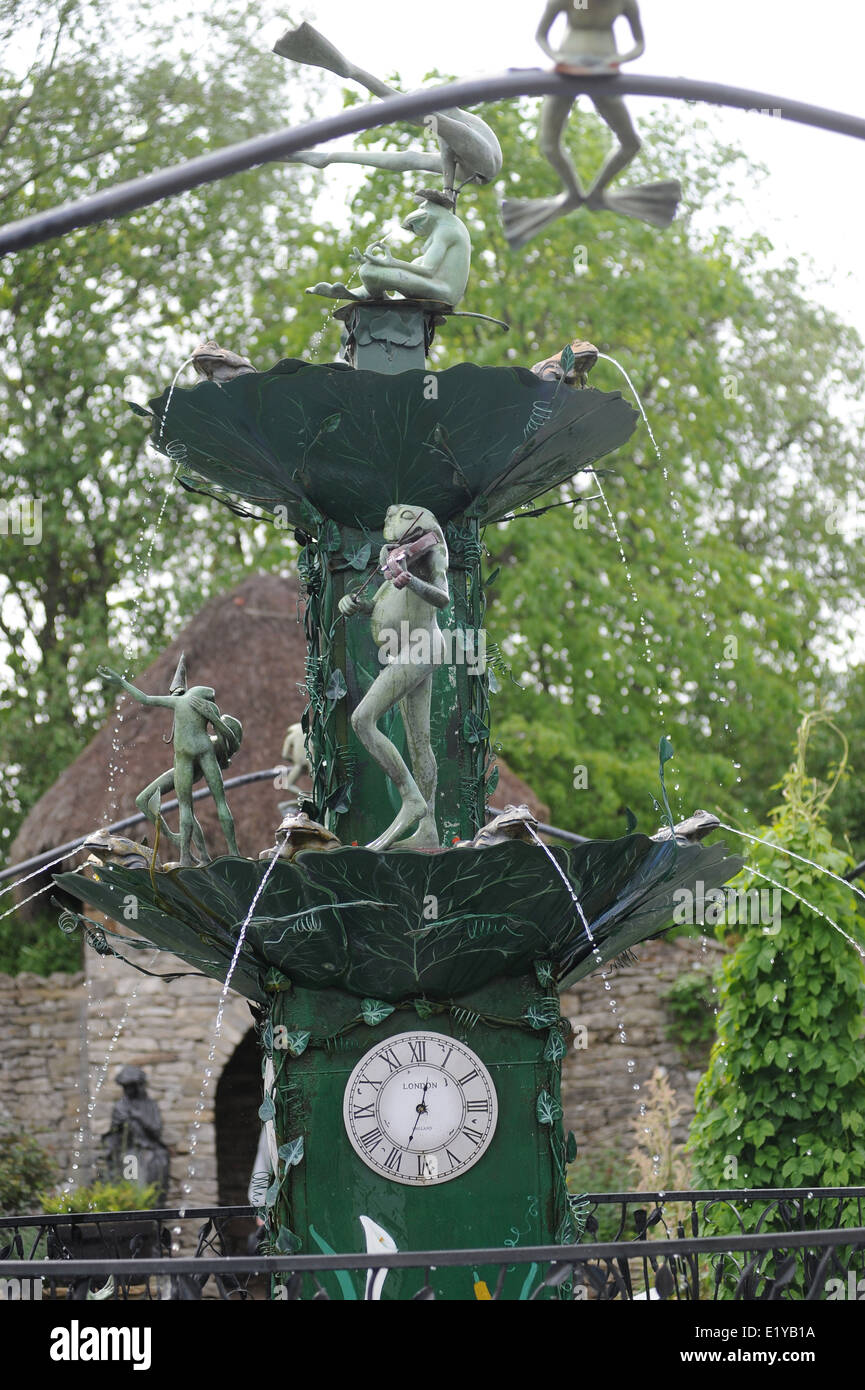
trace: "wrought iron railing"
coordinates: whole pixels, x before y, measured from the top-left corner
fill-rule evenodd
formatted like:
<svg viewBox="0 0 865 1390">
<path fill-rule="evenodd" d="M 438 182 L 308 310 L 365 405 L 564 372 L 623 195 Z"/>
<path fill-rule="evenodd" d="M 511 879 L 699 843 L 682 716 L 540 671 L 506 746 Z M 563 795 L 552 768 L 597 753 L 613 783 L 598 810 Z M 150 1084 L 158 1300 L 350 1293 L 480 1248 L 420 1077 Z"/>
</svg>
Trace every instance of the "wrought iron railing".
<svg viewBox="0 0 865 1390">
<path fill-rule="evenodd" d="M 457 1267 L 467 1269 L 466 1289 L 480 1300 L 505 1297 L 506 1276 L 519 1268 L 520 1299 L 567 1298 L 573 1300 L 815 1300 L 856 1297 L 860 1279 L 865 1282 L 865 1187 L 590 1194 L 584 1206 L 585 1232 L 576 1245 L 318 1255 L 266 1255 L 255 1251 L 254 1207 L 208 1207 L 138 1212 L 0 1218 L 0 1290 L 6 1298 L 149 1300 L 176 1299 L 326 1299 L 388 1295 L 374 1271 L 403 1270 L 400 1296 L 412 1300 L 435 1299 L 436 1272 Z M 613 1239 L 592 1239 L 613 1223 Z"/>
</svg>

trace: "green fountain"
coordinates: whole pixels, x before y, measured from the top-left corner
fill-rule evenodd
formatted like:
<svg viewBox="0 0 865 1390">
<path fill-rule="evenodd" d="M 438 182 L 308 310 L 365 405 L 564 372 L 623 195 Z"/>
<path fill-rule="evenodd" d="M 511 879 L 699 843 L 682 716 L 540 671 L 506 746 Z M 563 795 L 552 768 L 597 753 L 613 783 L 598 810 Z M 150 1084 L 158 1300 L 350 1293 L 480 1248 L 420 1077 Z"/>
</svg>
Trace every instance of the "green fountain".
<svg viewBox="0 0 865 1390">
<path fill-rule="evenodd" d="M 238 722 L 220 714 L 214 690 L 189 686 L 180 670 L 170 696 L 148 696 L 105 667 L 102 677 L 174 713 L 175 766 L 138 799 L 180 859 L 160 868 L 149 850 L 143 866 L 107 849 L 97 874 L 58 874 L 58 886 L 121 924 L 132 894 L 138 940 L 79 920 L 101 950 L 165 949 L 249 998 L 262 1050 L 262 1119 L 270 1162 L 260 1201 L 269 1252 L 286 1254 L 570 1244 L 582 1236 L 581 1201 L 566 1191 L 566 1168 L 577 1147 L 562 1127 L 559 1072 L 569 1041 L 558 992 L 672 925 L 672 896 L 681 885 L 719 886 L 738 872 L 740 860 L 698 842 L 711 818 L 675 828 L 662 784 L 667 741 L 661 741 L 660 792 L 669 823 L 663 832 L 549 849 L 527 808 L 511 808 L 486 823 L 498 775 L 491 750 L 489 673 L 484 654 L 482 530 L 623 446 L 638 418 L 619 393 L 591 390 L 585 379 L 598 353 L 587 343 L 572 344 L 539 366 L 428 368 L 428 346 L 458 310 L 469 280 L 469 236 L 456 211 L 455 182 L 495 177 L 495 136 L 477 117 L 450 111 L 439 130 L 439 152 L 409 166 L 441 173 L 442 189 L 423 189 L 405 228 L 423 241 L 419 256 L 402 261 L 379 239 L 358 256 L 358 286 L 318 284 L 311 292 L 332 298 L 342 360 L 322 365 L 286 359 L 265 372 L 209 343 L 197 353 L 201 384 L 165 392 L 144 408 L 155 447 L 181 464 L 184 487 L 292 531 L 299 542 L 307 644 L 305 733 L 314 786 L 256 861 L 238 856 L 220 776 L 242 735 Z M 385 1278 L 326 1273 L 319 1282 L 332 1298 L 402 1298 L 416 1283 L 394 1269 Z M 373 84 L 305 24 L 285 37 L 277 52 Z M 192 810 L 191 788 L 202 777 L 216 797 L 229 854 L 211 859 Z M 494 1271 L 439 1268 L 428 1275 L 437 1299 L 488 1298 Z M 517 1264 L 505 1272 L 500 1297 L 525 1298 L 535 1272 Z M 159 811 L 160 796 L 172 785 L 181 807 L 180 833 L 170 832 Z"/>
</svg>

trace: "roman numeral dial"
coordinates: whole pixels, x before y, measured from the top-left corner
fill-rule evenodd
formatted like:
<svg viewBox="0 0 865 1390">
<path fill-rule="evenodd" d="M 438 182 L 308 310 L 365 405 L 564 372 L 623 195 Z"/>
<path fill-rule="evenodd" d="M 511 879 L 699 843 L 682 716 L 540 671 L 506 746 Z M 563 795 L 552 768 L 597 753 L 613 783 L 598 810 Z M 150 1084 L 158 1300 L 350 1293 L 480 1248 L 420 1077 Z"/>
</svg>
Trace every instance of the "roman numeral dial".
<svg viewBox="0 0 865 1390">
<path fill-rule="evenodd" d="M 494 1083 L 482 1060 L 465 1044 L 443 1033 L 415 1031 L 390 1036 L 369 1050 L 354 1068 L 344 1092 L 343 1115 L 347 1138 L 358 1159 L 384 1179 L 406 1185 L 427 1186 L 458 1178 L 482 1159 L 494 1137 L 498 1111 Z"/>
</svg>

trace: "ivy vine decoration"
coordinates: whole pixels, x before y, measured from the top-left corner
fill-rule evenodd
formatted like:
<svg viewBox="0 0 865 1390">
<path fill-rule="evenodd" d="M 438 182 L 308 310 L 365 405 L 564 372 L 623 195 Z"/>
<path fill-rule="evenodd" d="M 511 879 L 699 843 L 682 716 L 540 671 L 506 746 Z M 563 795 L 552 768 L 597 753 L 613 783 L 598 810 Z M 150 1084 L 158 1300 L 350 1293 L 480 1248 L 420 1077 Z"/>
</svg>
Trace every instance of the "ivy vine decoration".
<svg viewBox="0 0 865 1390">
<path fill-rule="evenodd" d="M 357 757 L 338 739 L 335 729 L 335 715 L 348 690 L 345 674 L 334 662 L 334 638 L 336 624 L 326 606 L 329 594 L 326 571 L 341 560 L 353 568 L 364 568 L 369 562 L 371 543 L 344 547 L 342 531 L 330 519 L 321 527 L 317 541 L 309 538 L 300 556 L 299 573 L 306 590 L 304 625 L 307 647 L 305 684 L 301 688 L 308 702 L 302 718 L 313 777 L 312 805 L 309 813 L 333 830 L 338 830 L 339 818 L 350 809 Z"/>
</svg>

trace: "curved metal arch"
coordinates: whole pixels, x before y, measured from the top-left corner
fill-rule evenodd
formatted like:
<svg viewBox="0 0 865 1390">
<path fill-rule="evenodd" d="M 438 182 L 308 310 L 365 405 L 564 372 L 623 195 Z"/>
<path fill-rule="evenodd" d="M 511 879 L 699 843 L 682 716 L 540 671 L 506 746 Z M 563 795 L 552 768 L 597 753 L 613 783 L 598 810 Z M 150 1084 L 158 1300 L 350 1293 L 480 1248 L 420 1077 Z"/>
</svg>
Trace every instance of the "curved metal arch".
<svg viewBox="0 0 865 1390">
<path fill-rule="evenodd" d="M 620 74 L 606 77 L 570 76 L 539 69 L 514 69 L 498 75 L 461 80 L 351 107 L 339 114 L 246 140 L 164 170 L 128 181 L 82 199 L 0 227 L 0 255 L 27 248 L 88 225 L 120 216 L 205 184 L 328 142 L 336 138 L 449 108 L 525 96 L 597 94 L 649 96 L 708 103 L 753 111 L 865 140 L 865 119 L 757 91 L 691 79 Z"/>
</svg>

